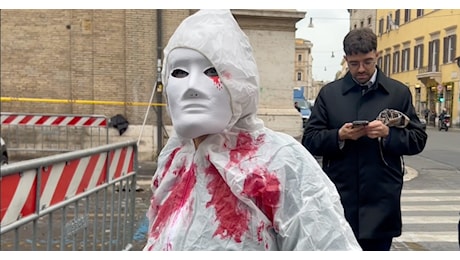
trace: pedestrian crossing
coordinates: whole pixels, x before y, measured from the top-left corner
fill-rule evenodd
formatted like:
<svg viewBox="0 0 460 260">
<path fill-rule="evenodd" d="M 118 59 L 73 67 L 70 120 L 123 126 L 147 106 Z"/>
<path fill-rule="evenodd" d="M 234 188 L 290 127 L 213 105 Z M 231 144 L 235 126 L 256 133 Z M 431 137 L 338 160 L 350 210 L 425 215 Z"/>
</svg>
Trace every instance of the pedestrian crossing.
<svg viewBox="0 0 460 260">
<path fill-rule="evenodd" d="M 422 248 L 430 251 L 459 250 L 459 233 L 458 233 L 460 214 L 460 190 L 403 190 L 401 198 L 402 219 L 403 227 L 402 236 L 393 239 L 394 243 L 402 243 L 408 245 L 413 244 L 417 244 L 418 248 Z"/>
</svg>

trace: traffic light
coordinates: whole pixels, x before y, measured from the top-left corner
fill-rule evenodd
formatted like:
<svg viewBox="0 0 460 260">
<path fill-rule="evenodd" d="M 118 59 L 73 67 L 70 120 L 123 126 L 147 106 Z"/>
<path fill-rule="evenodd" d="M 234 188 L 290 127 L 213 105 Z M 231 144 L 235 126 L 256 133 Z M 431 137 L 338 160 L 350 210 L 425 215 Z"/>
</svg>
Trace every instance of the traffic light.
<svg viewBox="0 0 460 260">
<path fill-rule="evenodd" d="M 438 96 L 438 98 L 439 102 L 443 103 L 444 102 L 444 98 L 443 93 L 439 93 Z"/>
</svg>

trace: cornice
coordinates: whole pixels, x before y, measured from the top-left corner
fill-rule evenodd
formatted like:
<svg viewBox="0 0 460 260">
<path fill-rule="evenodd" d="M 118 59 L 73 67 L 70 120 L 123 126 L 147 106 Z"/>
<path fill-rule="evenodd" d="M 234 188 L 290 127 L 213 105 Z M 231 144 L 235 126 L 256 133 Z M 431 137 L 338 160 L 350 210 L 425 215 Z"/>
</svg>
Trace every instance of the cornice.
<svg viewBox="0 0 460 260">
<path fill-rule="evenodd" d="M 242 29 L 268 30 L 277 31 L 290 31 L 295 32 L 296 28 L 295 24 L 302 19 L 305 18 L 305 12 L 298 11 L 294 9 L 232 9 L 231 11 L 237 21 Z"/>
</svg>

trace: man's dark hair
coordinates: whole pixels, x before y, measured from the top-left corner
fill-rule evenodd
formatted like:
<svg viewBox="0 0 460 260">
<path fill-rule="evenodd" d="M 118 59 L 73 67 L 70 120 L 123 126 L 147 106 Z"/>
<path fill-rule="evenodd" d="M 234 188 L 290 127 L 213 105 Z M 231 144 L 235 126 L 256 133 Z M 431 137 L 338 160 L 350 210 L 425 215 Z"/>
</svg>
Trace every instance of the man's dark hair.
<svg viewBox="0 0 460 260">
<path fill-rule="evenodd" d="M 369 53 L 369 52 L 377 50 L 377 37 L 374 32 L 370 29 L 366 27 L 360 28 L 351 30 L 345 37 L 343 41 L 343 48 L 346 55 L 363 54 Z"/>
</svg>

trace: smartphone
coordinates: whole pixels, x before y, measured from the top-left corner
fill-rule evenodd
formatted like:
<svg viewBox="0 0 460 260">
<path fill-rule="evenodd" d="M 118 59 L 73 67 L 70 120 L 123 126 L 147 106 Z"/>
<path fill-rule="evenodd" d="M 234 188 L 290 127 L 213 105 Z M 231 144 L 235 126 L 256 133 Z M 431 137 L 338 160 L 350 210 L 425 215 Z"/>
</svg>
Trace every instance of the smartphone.
<svg viewBox="0 0 460 260">
<path fill-rule="evenodd" d="M 366 120 L 356 120 L 352 122 L 353 126 L 353 127 L 364 126 L 368 125 L 369 122 Z"/>
</svg>

